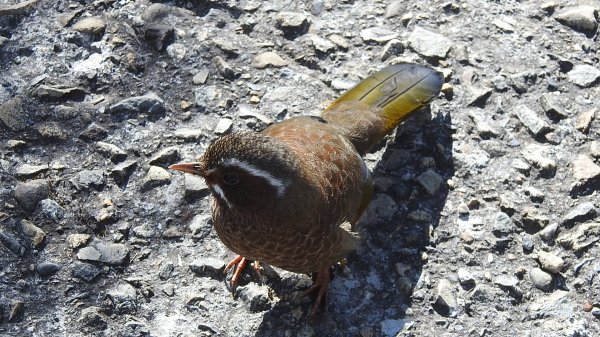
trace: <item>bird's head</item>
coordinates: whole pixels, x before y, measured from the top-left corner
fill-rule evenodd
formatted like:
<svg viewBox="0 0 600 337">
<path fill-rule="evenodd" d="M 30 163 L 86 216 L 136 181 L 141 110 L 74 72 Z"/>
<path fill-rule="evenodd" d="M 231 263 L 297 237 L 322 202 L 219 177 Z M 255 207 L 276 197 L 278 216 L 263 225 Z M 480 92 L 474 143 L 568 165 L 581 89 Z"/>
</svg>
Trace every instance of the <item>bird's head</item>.
<svg viewBox="0 0 600 337">
<path fill-rule="evenodd" d="M 202 176 L 218 201 L 230 208 L 249 207 L 253 208 L 264 205 L 270 201 L 283 198 L 297 171 L 297 164 L 287 147 L 275 139 L 260 134 L 248 132 L 239 132 L 224 136 L 211 143 L 206 151 L 196 162 L 172 165 L 168 168 Z"/>
</svg>

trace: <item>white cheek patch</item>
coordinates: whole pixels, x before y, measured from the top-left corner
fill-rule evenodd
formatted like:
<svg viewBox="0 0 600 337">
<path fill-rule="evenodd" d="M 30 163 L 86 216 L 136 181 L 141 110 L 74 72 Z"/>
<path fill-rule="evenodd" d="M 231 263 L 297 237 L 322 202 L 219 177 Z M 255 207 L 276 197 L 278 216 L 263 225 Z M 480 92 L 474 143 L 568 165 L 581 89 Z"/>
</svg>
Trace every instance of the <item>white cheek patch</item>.
<svg viewBox="0 0 600 337">
<path fill-rule="evenodd" d="M 227 203 L 227 204 L 231 209 L 232 207 L 232 205 L 226 197 L 223 191 L 219 185 L 217 184 L 210 184 L 210 186 L 217 196 Z"/>
<path fill-rule="evenodd" d="M 223 165 L 228 166 L 233 166 L 245 171 L 251 175 L 262 178 L 270 185 L 275 188 L 279 197 L 283 196 L 287 187 L 283 180 L 277 178 L 268 172 L 267 172 L 249 164 L 248 163 L 234 158 L 230 158 L 223 161 Z"/>
</svg>

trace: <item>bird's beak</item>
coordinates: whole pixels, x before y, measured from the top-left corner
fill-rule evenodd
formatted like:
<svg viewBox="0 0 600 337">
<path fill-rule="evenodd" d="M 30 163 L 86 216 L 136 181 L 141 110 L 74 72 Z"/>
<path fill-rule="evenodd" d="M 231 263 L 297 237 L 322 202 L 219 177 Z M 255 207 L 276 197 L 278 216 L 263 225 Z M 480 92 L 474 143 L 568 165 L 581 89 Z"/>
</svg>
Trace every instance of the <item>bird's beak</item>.
<svg viewBox="0 0 600 337">
<path fill-rule="evenodd" d="M 168 168 L 172 170 L 176 170 L 180 171 L 197 175 L 204 176 L 205 174 L 203 170 L 201 168 L 199 163 L 198 162 L 194 162 L 192 163 L 185 163 L 175 164 L 168 167 Z"/>
</svg>

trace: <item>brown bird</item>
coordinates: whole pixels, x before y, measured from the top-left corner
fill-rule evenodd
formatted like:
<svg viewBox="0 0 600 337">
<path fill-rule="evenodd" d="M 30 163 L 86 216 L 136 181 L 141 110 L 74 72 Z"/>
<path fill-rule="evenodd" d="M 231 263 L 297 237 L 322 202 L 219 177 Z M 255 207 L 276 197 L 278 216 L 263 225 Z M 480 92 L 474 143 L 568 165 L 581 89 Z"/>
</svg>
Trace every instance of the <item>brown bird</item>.
<svg viewBox="0 0 600 337">
<path fill-rule="evenodd" d="M 399 64 L 390 66 L 368 77 L 333 102 L 320 116 L 304 116 L 291 118 L 271 126 L 260 132 L 238 132 L 226 135 L 214 141 L 197 162 L 172 165 L 172 169 L 199 175 L 205 179 L 212 193 L 212 216 L 215 229 L 222 242 L 239 256 L 226 266 L 226 271 L 236 266 L 230 285 L 234 290 L 247 260 L 261 261 L 286 270 L 299 273 L 317 273 L 314 284 L 306 292 L 318 291 L 313 310 L 317 308 L 325 296 L 330 277 L 330 268 L 357 247 L 358 237 L 343 227 L 345 223 L 354 226 L 370 201 L 373 188 L 371 174 L 361 157 L 375 144 L 411 114 L 424 106 L 439 93 L 443 81 L 440 74 L 429 68 L 415 64 Z"/>
</svg>

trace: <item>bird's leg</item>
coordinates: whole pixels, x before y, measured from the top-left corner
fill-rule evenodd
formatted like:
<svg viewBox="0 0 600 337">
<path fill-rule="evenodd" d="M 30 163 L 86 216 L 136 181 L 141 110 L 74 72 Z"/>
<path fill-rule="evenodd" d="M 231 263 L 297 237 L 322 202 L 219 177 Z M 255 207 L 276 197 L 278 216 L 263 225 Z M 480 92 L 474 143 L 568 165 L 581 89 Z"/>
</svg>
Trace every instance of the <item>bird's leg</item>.
<svg viewBox="0 0 600 337">
<path fill-rule="evenodd" d="M 242 271 L 246 265 L 248 260 L 244 256 L 239 255 L 228 263 L 224 270 L 224 274 L 227 274 L 228 271 L 235 266 L 234 272 L 232 276 L 229 284 L 231 292 L 234 293 L 239 282 L 241 275 Z"/>
<path fill-rule="evenodd" d="M 316 312 L 323 302 L 324 303 L 326 300 L 326 296 L 331 277 L 331 273 L 329 268 L 325 268 L 317 272 L 316 276 L 313 281 L 313 283 L 308 289 L 304 291 L 304 295 L 308 295 L 312 293 L 317 292 L 317 296 L 314 303 L 312 307 L 312 314 L 316 313 Z"/>
</svg>

